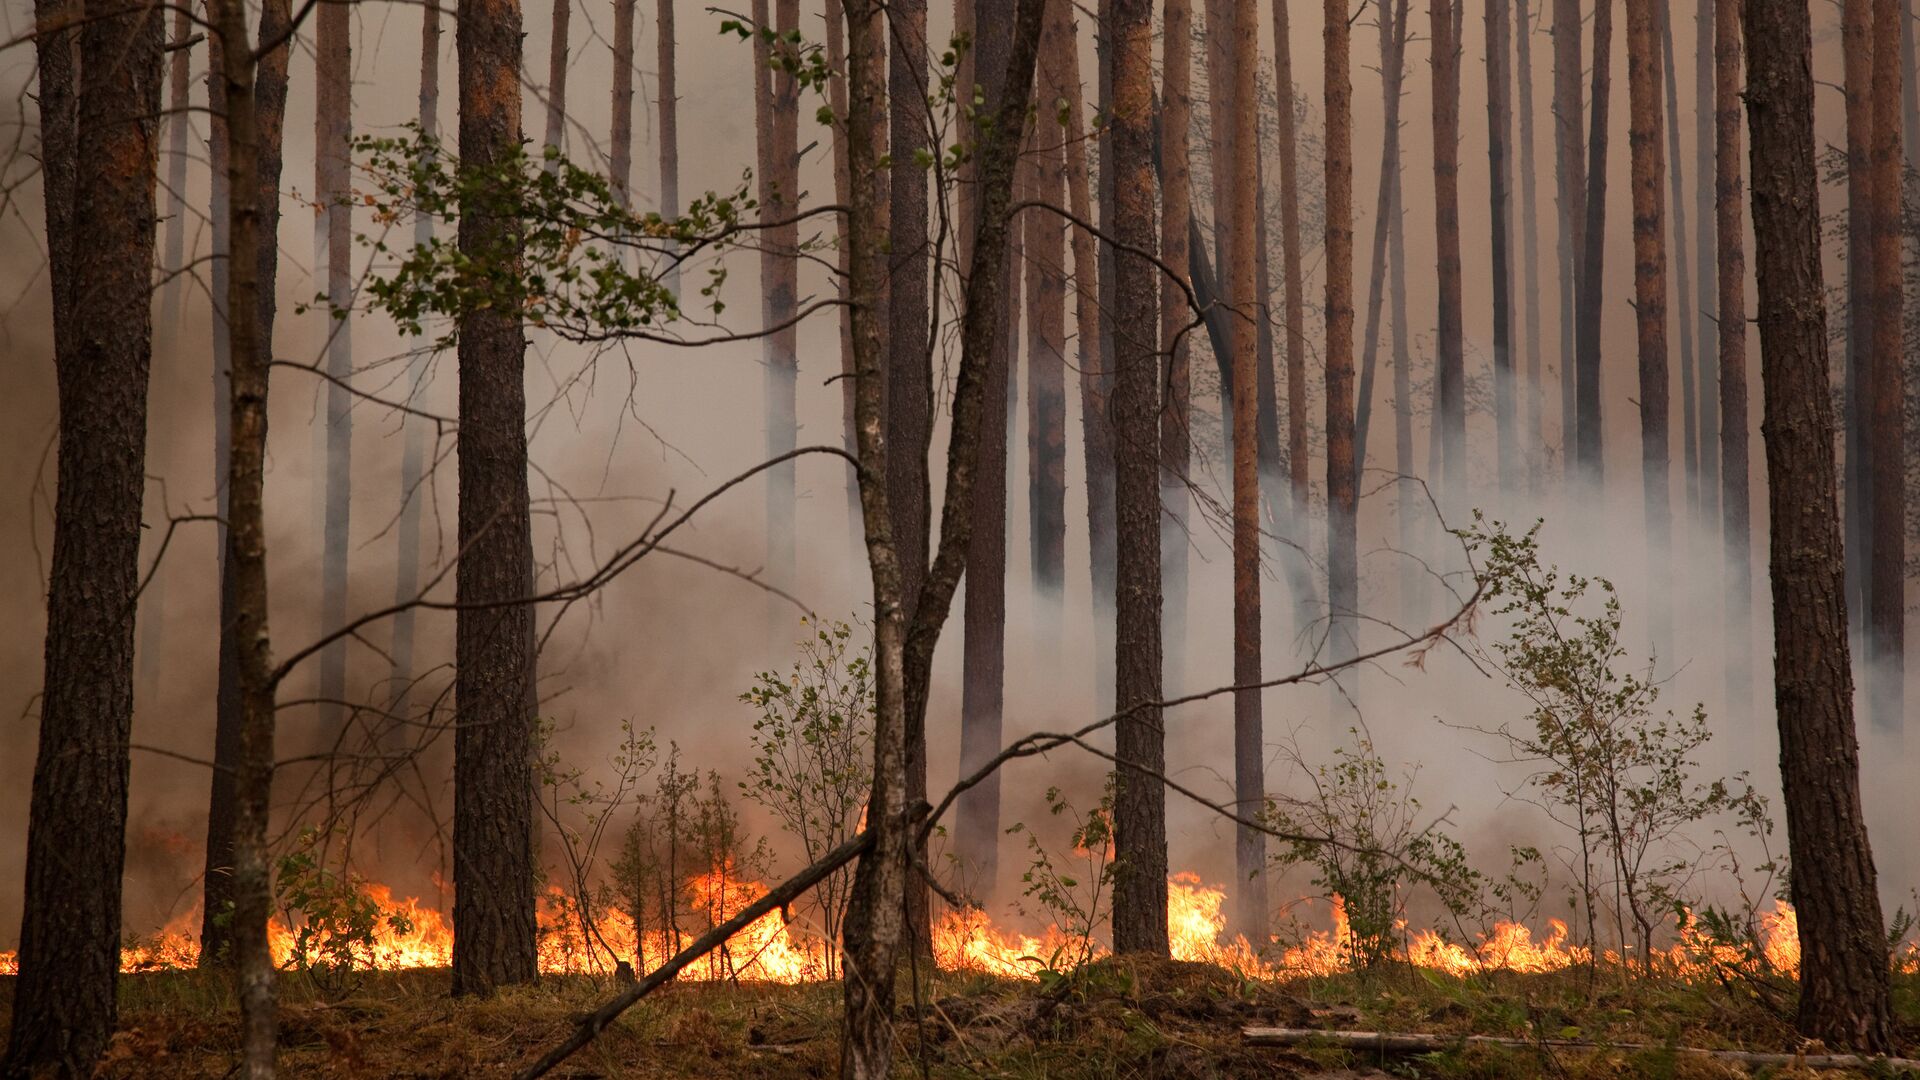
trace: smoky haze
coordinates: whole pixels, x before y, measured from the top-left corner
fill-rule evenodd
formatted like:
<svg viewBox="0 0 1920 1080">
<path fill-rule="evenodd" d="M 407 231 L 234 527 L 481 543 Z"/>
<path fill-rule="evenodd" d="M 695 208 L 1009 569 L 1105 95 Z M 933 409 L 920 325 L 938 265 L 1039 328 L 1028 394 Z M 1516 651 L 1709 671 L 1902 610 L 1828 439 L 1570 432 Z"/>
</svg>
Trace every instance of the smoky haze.
<svg viewBox="0 0 1920 1080">
<path fill-rule="evenodd" d="M 527 375 L 536 557 L 544 587 L 579 578 L 650 520 L 669 496 L 680 507 L 763 458 L 761 355 L 757 342 L 688 349 L 639 342 L 589 349 L 531 330 Z M 752 715 L 736 698 L 757 671 L 787 666 L 800 612 L 733 576 L 656 554 L 562 617 L 541 658 L 542 696 L 563 756 L 592 769 L 614 752 L 624 719 L 679 744 L 689 764 L 739 777 Z M 0 878 L 20 881 L 37 724 L 56 403 L 38 185 L 15 188 L 0 247 L 6 364 L 0 382 L 0 540 L 13 555 L 0 569 L 0 683 L 13 697 L 0 724 Z M 212 526 L 190 522 L 176 532 L 143 607 L 141 639 L 127 869 L 127 929 L 152 929 L 197 903 L 208 774 L 212 743 L 218 584 Z M 1538 811 L 1502 796 L 1525 772 L 1491 760 L 1497 747 L 1447 726 L 1488 727 L 1524 716 L 1523 699 L 1442 647 L 1416 669 L 1393 657 L 1361 673 L 1358 719 L 1315 685 L 1272 690 L 1265 699 L 1272 785 L 1288 783 L 1287 755 L 1317 762 L 1359 722 L 1391 765 L 1420 767 L 1415 791 L 1432 812 L 1449 808 L 1471 851 L 1502 860 L 1506 843 L 1546 839 Z M 1476 504 L 1520 527 L 1543 517 L 1545 559 L 1621 585 L 1635 654 L 1644 656 L 1649 605 L 1633 344 L 1624 49 L 1616 48 L 1603 333 L 1607 489 L 1495 504 L 1491 400 L 1470 406 Z M 1764 790 L 1776 787 L 1763 513 L 1756 513 L 1752 710 L 1728 714 L 1718 522 L 1689 515 L 1675 415 L 1673 642 L 1658 658 L 1665 707 L 1704 703 L 1717 737 L 1701 760 L 1703 776 L 1750 769 Z M 1078 417 L 1068 420 L 1067 591 L 1057 599 L 1033 594 L 1026 557 L 1025 421 L 1010 438 L 1006 735 L 1085 723 L 1097 697 Z M 325 418 L 321 380 L 284 366 L 274 372 L 267 498 L 272 632 L 282 658 L 319 634 L 322 466 L 315 431 Z M 145 561 L 155 558 L 170 515 L 213 512 L 211 327 L 204 273 L 193 275 L 182 316 L 155 322 Z M 709 11 L 684 8 L 679 23 L 681 192 L 732 189 L 753 162 L 751 52 Z M 326 318 L 295 307 L 313 297 L 313 62 L 304 48 L 292 60 L 275 357 L 305 364 L 321 360 Z M 349 613 L 392 602 L 400 505 L 400 415 L 365 399 L 355 403 Z M 825 618 L 862 618 L 870 596 L 862 548 L 849 532 L 844 461 L 820 455 L 798 465 L 798 597 Z M 1410 47 L 1402 154 L 1415 402 L 1415 462 L 1424 462 L 1435 261 L 1426 39 Z M 392 134 L 415 116 L 420 8 L 367 2 L 353 6 L 355 131 Z M 1184 670 L 1167 673 L 1170 695 L 1230 682 L 1230 562 L 1224 530 L 1195 514 Z M 1897 902 L 1920 879 L 1910 825 L 1916 810 L 1910 751 L 1862 723 L 1864 781 L 1884 897 Z M 1538 191 L 1544 442 L 1560 446 L 1550 45 L 1536 12 L 1532 86 Z M 1490 385 L 1492 284 L 1485 262 L 1486 126 L 1469 121 L 1461 149 L 1468 377 Z M 567 152 L 598 169 L 609 121 L 611 6 L 587 3 L 573 12 Z M 1355 31 L 1357 297 L 1364 297 L 1380 159 L 1381 94 L 1370 11 Z M 1168 714 L 1168 766 L 1182 782 L 1222 799 L 1231 797 L 1231 705 L 1225 696 Z M 800 329 L 800 445 L 842 440 L 838 333 L 829 308 Z M 765 558 L 764 501 L 757 481 L 721 497 L 675 544 L 718 563 L 753 571 Z M 1394 491 L 1376 471 L 1361 484 L 1361 608 L 1400 622 Z M 400 890 L 433 896 L 441 856 L 425 814 L 399 807 L 360 856 Z M 1104 763 L 1079 752 L 1011 766 L 1002 821 L 1041 821 L 1049 785 L 1086 807 L 1098 799 Z M 1231 827 L 1177 796 L 1169 799 L 1171 864 L 1219 883 L 1231 878 Z M 933 791 L 950 783 L 958 738 L 960 619 L 944 635 L 929 718 Z M 354 317 L 355 387 L 382 398 L 403 394 L 406 341 L 381 315 Z M 453 443 L 437 440 L 422 522 L 424 577 L 445 566 L 454 549 Z M 657 193 L 652 20 L 648 10 L 637 45 L 635 187 L 643 206 Z M 30 50 L 0 52 L 0 101 L 14 102 L 11 176 L 26 176 L 37 137 Z M 1313 638 L 1290 627 L 1284 577 L 1268 566 L 1266 672 L 1276 676 L 1303 663 Z M 197 52 L 186 221 L 189 253 L 207 257 L 204 93 Z M 414 656 L 426 702 L 451 683 L 452 616 L 423 611 Z M 1311 142 L 1319 136 L 1322 67 L 1318 19 L 1297 18 L 1291 46 Z M 539 3 L 526 8 L 526 134 L 539 139 L 549 12 Z M 381 701 L 389 627 L 378 624 L 349 649 L 350 694 Z M 728 256 L 726 329 L 753 330 L 759 313 L 758 258 Z M 831 202 L 830 133 L 802 121 L 804 203 Z M 330 744 L 310 705 L 280 711 L 280 757 L 317 753 Z M 1465 21 L 1462 117 L 1484 117 L 1483 24 Z M 1368 464 L 1391 467 L 1389 348 L 1383 336 Z M 456 375 L 451 355 L 436 355 L 420 409 L 451 417 Z M 1227 477 L 1215 430 L 1197 437 L 1197 483 L 1217 497 Z M 430 794 L 450 806 L 451 752 L 442 740 L 422 760 Z M 1459 546 L 1438 539 L 1419 555 L 1466 592 Z M 1694 19 L 1675 11 L 1675 75 L 1691 88 Z M 1317 364 L 1318 237 L 1308 237 L 1309 365 Z M 1678 335 L 1692 326 L 1676 295 L 1670 299 L 1673 402 L 1681 402 Z M 1695 117 L 1684 89 L 1679 117 L 1690 214 Z M 443 40 L 442 131 L 453 131 L 453 34 Z M 1840 82 L 1837 34 L 1816 42 L 1816 79 Z M 1322 559 L 1320 522 L 1269 523 Z M 12 947 L 21 895 L 0 888 L 0 948 Z M 1752 407 L 1754 507 L 1765 507 L 1756 388 Z M 1818 101 L 1822 139 L 1840 142 L 1839 93 Z M 828 296 L 835 285 L 817 265 L 801 268 L 801 298 Z M 9 0 L 3 32 L 14 40 L 33 25 L 28 4 Z M 284 807 L 310 789 L 294 768 L 276 790 Z M 283 700 L 313 695 L 312 663 L 283 688 Z M 952 12 L 934 4 L 932 35 L 946 39 Z M 1081 18 L 1082 71 L 1095 71 L 1086 17 Z M 822 15 L 810 4 L 801 31 L 818 41 Z M 1315 376 L 1309 414 L 1316 430 L 1324 417 Z M 1261 50 L 1269 77 L 1273 43 L 1265 26 Z M 1448 508 L 1450 524 L 1466 524 L 1466 503 Z M 1830 234 L 1828 282 L 1841 280 Z M 1442 615 L 1437 586 L 1422 619 Z M 1315 439 L 1315 489 L 1326 477 Z M 1197 344 L 1195 372 L 1213 364 Z"/>
</svg>

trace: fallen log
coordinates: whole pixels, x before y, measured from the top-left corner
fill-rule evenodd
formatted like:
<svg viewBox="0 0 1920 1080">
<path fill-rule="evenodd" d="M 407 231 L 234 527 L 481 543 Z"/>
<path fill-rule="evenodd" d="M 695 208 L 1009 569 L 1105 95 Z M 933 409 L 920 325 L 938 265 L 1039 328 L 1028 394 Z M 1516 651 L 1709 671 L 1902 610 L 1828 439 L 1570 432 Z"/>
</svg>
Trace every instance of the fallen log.
<svg viewBox="0 0 1920 1080">
<path fill-rule="evenodd" d="M 1813 1069 L 1865 1069 L 1878 1066 L 1904 1072 L 1920 1072 L 1920 1060 L 1832 1053 L 1794 1054 L 1663 1046 L 1644 1043 L 1600 1043 L 1580 1040 L 1540 1039 L 1533 1040 L 1481 1035 L 1449 1035 L 1261 1027 L 1243 1028 L 1243 1042 L 1253 1046 L 1286 1047 L 1323 1046 L 1385 1054 L 1427 1053 L 1474 1045 L 1518 1049 L 1585 1051 L 1612 1050 L 1629 1052 L 1666 1050 L 1681 1055 L 1709 1058 L 1752 1067 L 1793 1065 Z"/>
</svg>

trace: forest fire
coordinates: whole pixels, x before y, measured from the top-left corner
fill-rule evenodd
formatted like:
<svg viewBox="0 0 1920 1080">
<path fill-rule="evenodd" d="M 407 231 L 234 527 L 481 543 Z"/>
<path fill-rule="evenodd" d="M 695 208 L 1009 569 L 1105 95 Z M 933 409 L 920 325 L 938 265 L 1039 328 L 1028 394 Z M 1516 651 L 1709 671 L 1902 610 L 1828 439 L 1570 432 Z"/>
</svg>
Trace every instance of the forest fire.
<svg viewBox="0 0 1920 1080">
<path fill-rule="evenodd" d="M 676 952 L 707 926 L 726 920 L 766 894 L 766 886 L 719 869 L 687 879 L 688 926 L 638 933 L 628 912 L 596 907 L 582 920 L 578 900 L 556 887 L 541 898 L 539 966 L 544 973 L 608 975 L 620 960 L 648 968 Z M 1343 902 L 1334 898 L 1330 929 L 1309 931 L 1295 943 L 1258 952 L 1243 938 L 1226 933 L 1225 892 L 1188 872 L 1169 878 L 1169 936 L 1173 959 L 1217 965 L 1250 978 L 1276 981 L 1337 975 L 1357 966 L 1352 934 Z M 1108 954 L 1099 937 L 1052 924 L 1035 934 L 1005 929 L 979 908 L 941 914 L 933 929 L 932 955 L 941 969 L 1028 978 L 1043 970 L 1067 970 Z M 1544 936 L 1522 923 L 1501 920 L 1470 945 L 1429 927 L 1410 931 L 1402 924 L 1392 960 L 1459 978 L 1497 971 L 1544 974 L 1589 963 L 1591 951 L 1573 943 L 1567 923 L 1549 918 Z M 792 984 L 827 979 L 836 971 L 825 943 L 775 911 L 762 917 L 679 976 L 690 981 L 742 981 Z M 386 885 L 367 883 L 360 890 L 376 914 L 373 930 L 350 943 L 332 942 L 356 969 L 400 970 L 449 967 L 454 936 L 448 916 L 412 897 L 397 897 Z M 1756 966 L 1753 952 L 1715 939 L 1690 915 L 1668 947 L 1656 950 L 1656 965 L 1681 978 Z M 129 940 L 122 948 L 122 971 L 131 973 L 192 968 L 198 960 L 197 911 L 178 917 L 156 934 Z M 1782 901 L 1759 917 L 1756 948 L 1770 970 L 1792 977 L 1799 971 L 1796 912 Z M 297 967 L 324 953 L 329 943 L 327 932 L 281 916 L 270 925 L 270 945 L 280 967 Z M 1901 971 L 1920 970 L 1920 951 L 1910 944 L 1896 958 Z M 0 975 L 17 972 L 16 954 L 0 951 Z M 1607 950 L 1601 962 L 1618 966 L 1621 955 Z"/>
</svg>

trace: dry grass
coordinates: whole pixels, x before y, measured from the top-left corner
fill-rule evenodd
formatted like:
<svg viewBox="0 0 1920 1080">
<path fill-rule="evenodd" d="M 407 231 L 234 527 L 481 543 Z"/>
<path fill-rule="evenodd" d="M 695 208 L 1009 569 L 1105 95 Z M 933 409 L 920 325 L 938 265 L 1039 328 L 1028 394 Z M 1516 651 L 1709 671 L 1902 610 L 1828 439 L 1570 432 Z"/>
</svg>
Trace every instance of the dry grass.
<svg viewBox="0 0 1920 1080">
<path fill-rule="evenodd" d="M 917 996 L 902 982 L 900 1075 L 936 1077 L 1128 1077 L 1381 1076 L 1504 1080 L 1550 1075 L 1575 1080 L 1710 1080 L 1747 1075 L 1736 1068 L 1659 1051 L 1552 1054 L 1476 1047 L 1396 1060 L 1317 1050 L 1293 1052 L 1243 1047 L 1242 1026 L 1269 1025 L 1494 1035 L 1767 1050 L 1794 1050 L 1791 1026 L 1752 995 L 1722 988 L 1563 974 L 1457 980 L 1404 969 L 1273 986 L 1203 965 L 1119 959 L 1093 964 L 1069 978 L 1038 983 L 944 974 L 924 983 Z M 449 1000 L 446 972 L 370 973 L 333 981 L 292 974 L 280 980 L 283 1075 L 298 1077 L 502 1078 L 558 1038 L 613 988 L 586 978 L 551 978 L 483 1000 Z M 835 1073 L 839 999 L 838 987 L 690 984 L 667 988 L 632 1011 L 557 1075 L 573 1077 L 821 1077 Z M 239 1042 L 231 995 L 223 981 L 188 971 L 134 975 L 122 980 L 122 1025 L 103 1077 L 220 1078 L 232 1074 Z M 1900 979 L 1899 1004 L 1909 1035 L 1919 1037 L 1914 979 Z M 11 980 L 0 980 L 0 1023 L 11 1004 Z"/>
</svg>

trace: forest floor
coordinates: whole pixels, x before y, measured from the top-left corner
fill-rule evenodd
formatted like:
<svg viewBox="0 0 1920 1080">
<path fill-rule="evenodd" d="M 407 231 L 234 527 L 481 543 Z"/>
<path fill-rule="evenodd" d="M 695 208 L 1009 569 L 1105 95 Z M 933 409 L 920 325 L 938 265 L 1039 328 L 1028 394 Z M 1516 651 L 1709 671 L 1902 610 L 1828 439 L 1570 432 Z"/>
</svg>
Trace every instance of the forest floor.
<svg viewBox="0 0 1920 1080">
<path fill-rule="evenodd" d="M 1572 1079 L 1891 1076 L 1884 1066 L 1850 1073 L 1771 1066 L 1752 1071 L 1722 1061 L 1674 1054 L 1672 1046 L 1792 1052 L 1796 1047 L 1783 988 L 1692 984 L 1570 972 L 1458 979 L 1404 968 L 1276 984 L 1243 980 L 1232 972 L 1198 964 L 1107 960 L 1064 978 L 1035 981 L 941 974 L 924 985 L 919 1005 L 902 993 L 900 1075 L 935 1077 L 1305 1077 L 1517 1080 L 1540 1075 Z M 613 991 L 605 981 L 563 976 L 480 1000 L 450 1000 L 445 971 L 414 971 L 324 979 L 294 973 L 281 979 L 281 1075 L 295 1077 L 503 1078 L 563 1037 L 578 1018 Z M 686 983 L 655 993 L 552 1075 L 563 1077 L 821 1077 L 835 1074 L 839 1003 L 838 985 L 781 986 Z M 121 1030 L 99 1076 L 173 1078 L 230 1077 L 238 1059 L 239 1031 L 226 981 L 192 972 L 157 972 L 122 979 Z M 1419 1055 L 1248 1046 L 1241 1036 L 1247 1026 L 1300 1027 L 1642 1044 L 1659 1049 L 1508 1048 L 1458 1045 Z M 1920 1046 L 1920 978 L 1896 975 L 1896 1004 L 1905 1047 Z M 11 1006 L 12 980 L 0 978 L 0 1028 Z"/>
</svg>

